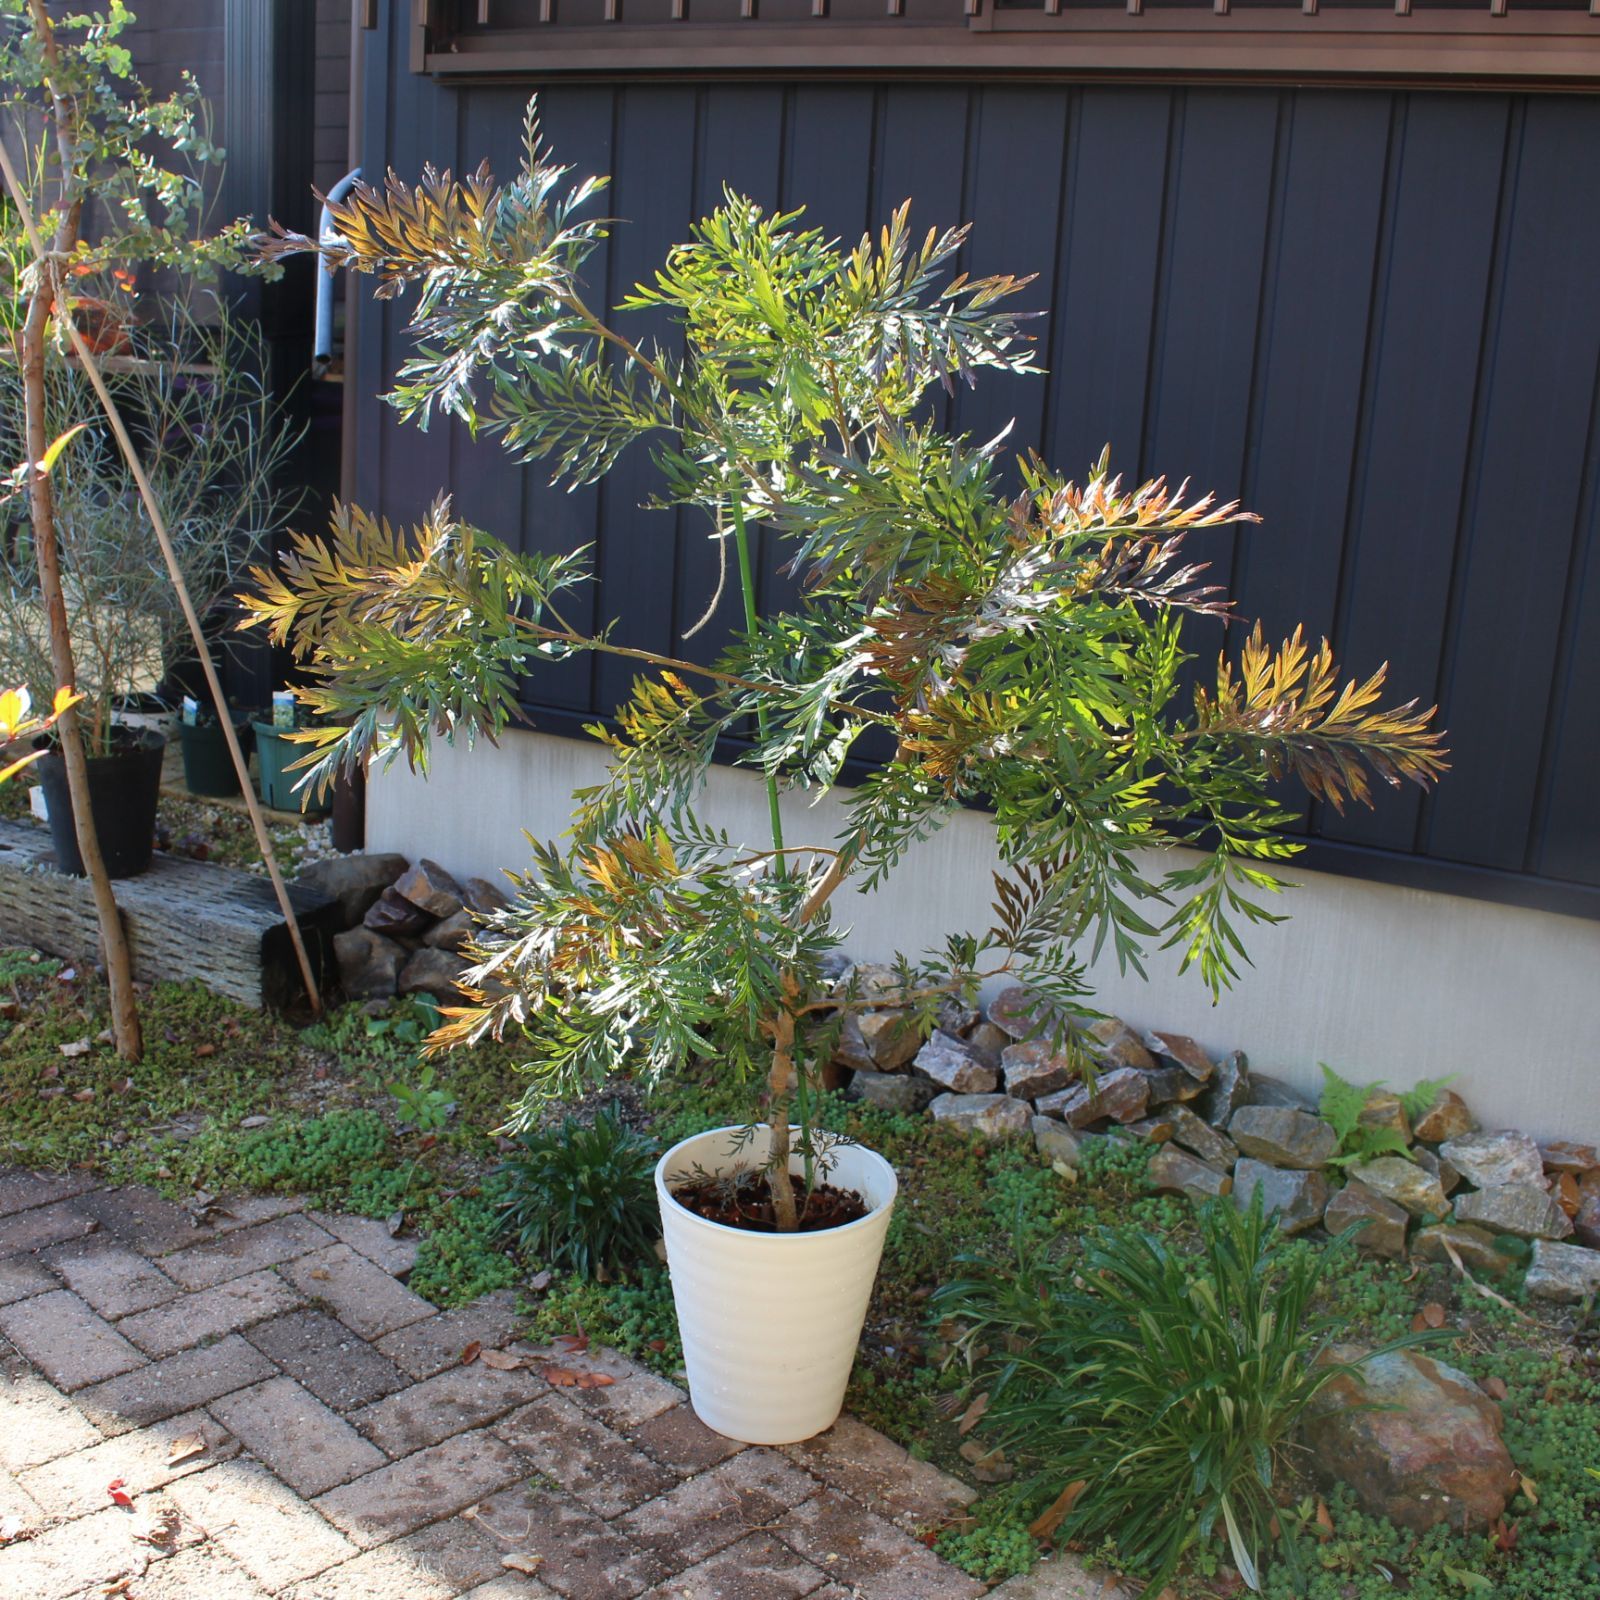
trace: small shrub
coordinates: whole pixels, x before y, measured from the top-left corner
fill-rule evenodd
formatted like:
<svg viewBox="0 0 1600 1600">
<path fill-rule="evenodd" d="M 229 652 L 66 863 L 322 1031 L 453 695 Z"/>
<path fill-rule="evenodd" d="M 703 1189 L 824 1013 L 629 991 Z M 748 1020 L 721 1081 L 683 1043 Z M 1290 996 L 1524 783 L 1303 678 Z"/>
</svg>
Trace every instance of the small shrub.
<svg viewBox="0 0 1600 1600">
<path fill-rule="evenodd" d="M 609 1111 L 602 1111 L 588 1127 L 569 1117 L 557 1127 L 522 1134 L 518 1152 L 501 1166 L 498 1175 L 505 1189 L 502 1231 L 513 1236 L 526 1259 L 589 1277 L 614 1275 L 651 1256 L 660 1229 L 652 1179 L 657 1146 Z"/>
<path fill-rule="evenodd" d="M 996 1351 L 980 1361 L 980 1378 L 991 1385 L 984 1429 L 1019 1467 L 1018 1494 L 1044 1503 L 1075 1483 L 1083 1486 L 1059 1525 L 1058 1537 L 1080 1542 L 1114 1539 L 1122 1564 L 1149 1575 L 1155 1591 L 1171 1578 L 1185 1555 L 1223 1534 L 1245 1583 L 1257 1589 L 1290 1434 L 1310 1401 L 1332 1378 L 1352 1368 L 1318 1361 L 1337 1331 L 1334 1319 L 1315 1315 L 1312 1302 L 1328 1260 L 1350 1240 L 1318 1254 L 1285 1250 L 1257 1200 L 1245 1215 L 1224 1202 L 1199 1213 L 1200 1253 L 1178 1253 L 1156 1235 L 1128 1228 L 1101 1230 L 1071 1273 L 1020 1254 L 1016 1263 L 986 1264 L 936 1297 L 937 1312 L 967 1325 L 966 1348 Z M 1292 1567 L 1299 1560 L 1288 1518 L 1283 1520 L 1281 1548 Z"/>
<path fill-rule="evenodd" d="M 1324 1086 L 1319 1103 L 1319 1113 L 1339 1137 L 1339 1151 L 1332 1159 L 1332 1164 L 1343 1166 L 1385 1155 L 1397 1155 L 1413 1160 L 1408 1142 L 1395 1129 L 1361 1122 L 1361 1115 L 1372 1098 L 1384 1086 L 1381 1081 L 1364 1086 L 1351 1084 L 1323 1063 Z M 1424 1079 L 1398 1097 L 1408 1118 L 1414 1123 L 1430 1110 L 1444 1087 L 1452 1080 L 1453 1076 L 1437 1080 Z"/>
</svg>

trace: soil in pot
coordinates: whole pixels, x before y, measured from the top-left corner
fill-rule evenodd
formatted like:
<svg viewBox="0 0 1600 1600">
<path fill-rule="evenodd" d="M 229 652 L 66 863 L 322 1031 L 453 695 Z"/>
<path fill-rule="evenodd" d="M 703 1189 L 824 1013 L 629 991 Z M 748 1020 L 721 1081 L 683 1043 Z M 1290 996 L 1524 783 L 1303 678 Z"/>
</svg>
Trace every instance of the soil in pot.
<svg viewBox="0 0 1600 1600">
<path fill-rule="evenodd" d="M 766 1173 L 757 1171 L 744 1171 L 721 1176 L 703 1176 L 672 1188 L 672 1197 L 688 1210 L 709 1221 L 750 1232 L 773 1233 L 778 1232 Z M 860 1194 L 825 1184 L 818 1185 L 807 1198 L 803 1177 L 791 1174 L 800 1232 L 814 1232 L 847 1225 L 867 1215 L 869 1208 Z"/>
<path fill-rule="evenodd" d="M 87 762 L 91 813 L 109 877 L 130 878 L 148 870 L 152 859 L 165 737 L 150 730 L 120 727 L 113 728 L 113 751 L 109 755 L 90 757 Z M 34 768 L 44 790 L 54 850 L 59 870 L 68 876 L 86 875 L 78 847 L 65 765 L 59 750 L 51 750 Z"/>
</svg>

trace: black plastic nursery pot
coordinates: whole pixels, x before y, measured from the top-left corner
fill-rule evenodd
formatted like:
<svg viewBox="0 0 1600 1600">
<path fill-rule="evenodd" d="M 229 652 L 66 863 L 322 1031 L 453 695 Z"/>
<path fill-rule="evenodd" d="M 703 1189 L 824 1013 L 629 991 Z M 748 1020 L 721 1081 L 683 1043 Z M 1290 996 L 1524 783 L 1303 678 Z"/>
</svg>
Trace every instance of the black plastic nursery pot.
<svg viewBox="0 0 1600 1600">
<path fill-rule="evenodd" d="M 115 747 L 110 755 L 90 757 L 87 762 L 91 813 L 109 877 L 130 878 L 149 870 L 152 859 L 165 736 L 147 729 L 119 727 L 114 730 Z M 86 876 L 78 845 L 64 759 L 58 749 L 52 749 L 33 768 L 45 793 L 49 823 L 58 869 L 66 875 Z"/>
<path fill-rule="evenodd" d="M 294 730 L 256 721 L 253 725 L 256 743 L 259 794 L 263 804 L 272 809 L 291 812 L 302 812 L 302 795 L 294 788 L 304 776 L 303 772 L 289 771 L 291 765 L 308 754 L 307 746 L 288 737 Z M 304 808 L 307 815 L 322 815 L 327 805 L 313 802 Z"/>
<path fill-rule="evenodd" d="M 229 797 L 240 793 L 239 779 L 228 749 L 223 725 L 213 719 L 197 724 L 180 723 L 179 730 L 186 786 L 192 795 L 210 797 Z M 251 727 L 247 718 L 238 718 L 233 725 L 248 756 Z"/>
</svg>

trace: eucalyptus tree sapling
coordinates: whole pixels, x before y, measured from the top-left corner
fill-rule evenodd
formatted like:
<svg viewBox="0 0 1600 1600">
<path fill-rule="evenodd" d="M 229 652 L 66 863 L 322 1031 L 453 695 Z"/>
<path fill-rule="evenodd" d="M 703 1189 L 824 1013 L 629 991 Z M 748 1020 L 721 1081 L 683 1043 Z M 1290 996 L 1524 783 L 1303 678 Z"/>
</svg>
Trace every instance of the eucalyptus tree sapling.
<svg viewBox="0 0 1600 1600">
<path fill-rule="evenodd" d="M 981 371 L 1034 371 L 1011 300 L 1027 279 L 948 277 L 967 230 L 911 234 L 906 207 L 853 249 L 731 193 L 607 321 L 584 299 L 582 269 L 607 227 L 582 212 L 602 181 L 573 182 L 542 146 L 531 107 L 522 168 L 504 188 L 486 172 L 359 187 L 334 212 L 340 241 L 321 248 L 329 262 L 380 277 L 379 296 L 419 290 L 410 325 L 418 346 L 388 398 L 407 419 L 454 415 L 572 486 L 596 481 L 630 445 L 652 450 L 660 506 L 689 506 L 734 547 L 747 622 L 714 666 L 704 667 L 571 627 L 560 608 L 586 571 L 581 555 L 519 555 L 437 505 L 409 534 L 343 507 L 326 538 L 301 537 L 245 603 L 308 667 L 307 704 L 330 725 L 306 737 L 310 782 L 402 755 L 425 771 L 430 738 L 494 737 L 517 719 L 517 682 L 545 661 L 596 650 L 648 667 L 603 738 L 612 754 L 604 782 L 578 793 L 568 841 L 537 844 L 513 900 L 476 941 L 468 1004 L 452 1010 L 433 1048 L 525 1027 L 539 1077 L 559 1083 L 633 1065 L 652 1075 L 705 1058 L 767 1080 L 771 1192 L 778 1227 L 795 1227 L 787 1128 L 797 1112 L 809 1185 L 817 1152 L 811 1090 L 844 1010 L 884 1001 L 829 986 L 833 898 L 845 882 L 872 889 L 960 806 L 990 806 L 1000 855 L 992 923 L 898 966 L 900 997 L 928 1027 L 942 1002 L 1009 971 L 1037 995 L 1039 1028 L 1060 1031 L 1088 1006 L 1087 963 L 1105 946 L 1135 969 L 1151 941 L 1177 947 L 1215 991 L 1236 978 L 1245 924 L 1278 920 L 1259 897 L 1279 887 L 1272 866 L 1296 852 L 1272 780 L 1289 773 L 1325 802 L 1369 801 L 1369 776 L 1429 784 L 1445 766 L 1429 710 L 1378 707 L 1384 672 L 1340 689 L 1330 651 L 1295 636 L 1274 650 L 1258 630 L 1187 704 L 1180 683 L 1184 615 L 1229 616 L 1229 604 L 1182 552 L 1188 532 L 1244 519 L 1238 508 L 1152 482 L 1126 489 L 1102 460 L 1079 486 L 1028 454 L 1008 488 L 1000 440 L 980 444 L 937 427 L 927 397 Z M 757 728 L 742 760 L 762 772 L 772 804 L 772 839 L 754 850 L 701 820 L 695 804 L 719 740 Z M 850 750 L 872 728 L 886 732 L 894 754 L 847 795 L 844 831 L 824 842 L 786 844 L 776 808 L 779 789 L 830 790 Z M 747 537 L 756 522 L 784 541 L 803 588 L 789 610 L 757 615 Z M 626 317 L 663 311 L 682 328 L 681 345 L 629 338 Z M 281 229 L 261 242 L 268 260 L 319 246 Z M 1199 855 L 1161 869 L 1154 853 L 1176 845 Z"/>
</svg>

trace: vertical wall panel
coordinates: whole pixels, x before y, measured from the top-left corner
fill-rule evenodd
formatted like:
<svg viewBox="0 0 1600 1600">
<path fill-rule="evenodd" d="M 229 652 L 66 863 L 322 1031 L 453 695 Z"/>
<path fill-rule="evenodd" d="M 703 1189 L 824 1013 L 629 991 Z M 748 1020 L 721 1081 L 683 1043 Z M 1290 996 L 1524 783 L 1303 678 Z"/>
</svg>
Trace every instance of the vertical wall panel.
<svg viewBox="0 0 1600 1600">
<path fill-rule="evenodd" d="M 1035 326 L 1045 380 L 993 379 L 937 411 L 983 437 L 1015 414 L 1015 439 L 1077 476 L 1107 442 L 1125 475 L 1160 472 L 1243 500 L 1266 518 L 1262 528 L 1195 541 L 1275 637 L 1299 622 L 1331 637 L 1351 673 L 1389 661 L 1397 694 L 1444 698 L 1456 768 L 1432 801 L 1384 794 L 1375 813 L 1309 815 L 1314 864 L 1377 873 L 1459 868 L 1453 882 L 1538 903 L 1541 892 L 1600 885 L 1600 747 L 1593 708 L 1600 696 L 1599 301 L 1589 280 L 1600 232 L 1585 180 L 1600 139 L 1600 98 L 1157 86 L 882 82 L 676 85 L 621 78 L 545 91 L 545 121 L 562 160 L 616 175 L 604 209 L 622 221 L 590 288 L 595 303 L 613 305 L 731 184 L 769 206 L 807 204 L 813 221 L 848 244 L 910 196 L 915 230 L 974 221 L 963 270 L 1040 272 L 1025 300 L 1051 314 Z M 371 401 L 357 408 L 356 492 L 394 517 L 413 517 L 448 483 L 464 513 L 541 550 L 598 542 L 594 611 L 638 643 L 711 655 L 738 616 L 731 587 L 711 628 L 682 640 L 715 586 L 716 550 L 695 518 L 639 509 L 655 485 L 647 451 L 634 450 L 599 490 L 570 497 L 449 428 L 421 438 Z M 368 35 L 363 163 L 414 175 L 424 159 L 461 168 L 484 154 L 511 166 L 524 86 L 442 87 L 407 70 L 402 8 L 384 0 L 388 29 Z M 599 661 L 529 684 L 541 705 L 605 714 L 625 692 L 632 669 Z M 356 383 L 379 392 L 406 351 L 397 316 L 360 298 Z M 776 607 L 795 592 L 776 549 L 760 548 L 764 604 Z M 666 319 L 632 317 L 629 332 L 676 345 Z M 1194 647 L 1209 655 L 1213 628 L 1196 630 Z"/>
</svg>

